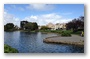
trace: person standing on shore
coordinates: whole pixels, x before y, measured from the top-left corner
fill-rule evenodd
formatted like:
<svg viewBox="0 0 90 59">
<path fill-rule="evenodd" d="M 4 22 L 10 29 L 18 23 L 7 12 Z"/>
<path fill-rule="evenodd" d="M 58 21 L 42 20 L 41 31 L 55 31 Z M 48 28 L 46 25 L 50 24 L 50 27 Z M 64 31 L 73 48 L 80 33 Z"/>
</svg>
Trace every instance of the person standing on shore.
<svg viewBox="0 0 90 59">
<path fill-rule="evenodd" d="M 84 36 L 84 32 L 82 30 L 81 34 L 82 38 Z"/>
</svg>

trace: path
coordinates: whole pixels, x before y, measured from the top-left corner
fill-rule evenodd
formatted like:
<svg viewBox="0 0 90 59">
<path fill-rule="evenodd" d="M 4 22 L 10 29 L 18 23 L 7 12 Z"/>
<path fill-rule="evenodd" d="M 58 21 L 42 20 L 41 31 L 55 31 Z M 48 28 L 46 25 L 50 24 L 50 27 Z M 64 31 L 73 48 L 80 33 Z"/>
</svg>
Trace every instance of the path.
<svg viewBox="0 0 90 59">
<path fill-rule="evenodd" d="M 73 35 L 70 37 L 62 37 L 58 36 L 54 37 L 49 37 L 43 40 L 45 42 L 50 43 L 54 43 L 65 44 L 69 44 L 80 45 L 84 45 L 84 37 L 82 37 L 77 35 Z"/>
</svg>

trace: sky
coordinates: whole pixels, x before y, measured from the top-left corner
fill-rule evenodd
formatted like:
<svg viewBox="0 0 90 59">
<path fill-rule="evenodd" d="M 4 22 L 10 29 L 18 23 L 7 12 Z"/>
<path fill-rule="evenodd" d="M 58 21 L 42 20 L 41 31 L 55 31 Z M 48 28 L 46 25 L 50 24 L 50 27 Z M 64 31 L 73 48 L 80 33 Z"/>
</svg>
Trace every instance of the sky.
<svg viewBox="0 0 90 59">
<path fill-rule="evenodd" d="M 54 23 L 52 24 L 61 23 L 66 23 L 70 21 L 75 18 L 77 18 L 81 16 L 84 16 L 84 4 L 4 4 L 4 25 L 8 23 L 14 23 L 14 25 L 20 26 L 20 21 L 21 21 L 25 20 L 26 22 L 26 20 L 30 22 L 37 22 L 37 24 L 41 26 L 44 25 L 48 24 L 49 23 Z"/>
</svg>

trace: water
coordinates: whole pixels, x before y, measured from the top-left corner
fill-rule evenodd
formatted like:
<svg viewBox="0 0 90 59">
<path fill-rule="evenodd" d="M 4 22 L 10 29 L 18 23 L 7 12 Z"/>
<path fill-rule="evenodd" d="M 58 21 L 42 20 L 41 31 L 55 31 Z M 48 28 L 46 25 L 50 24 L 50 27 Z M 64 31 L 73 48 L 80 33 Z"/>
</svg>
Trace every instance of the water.
<svg viewBox="0 0 90 59">
<path fill-rule="evenodd" d="M 13 47 L 14 48 L 15 48 L 21 53 L 83 53 L 84 51 L 84 47 L 80 47 L 72 45 L 68 45 L 56 44 L 48 44 L 43 42 L 43 40 L 44 38 L 53 36 L 57 36 L 57 34 L 49 33 L 48 34 L 46 33 L 36 32 L 38 33 L 32 33 L 24 32 L 16 31 L 14 32 L 4 32 L 4 44 L 7 44 Z"/>
</svg>

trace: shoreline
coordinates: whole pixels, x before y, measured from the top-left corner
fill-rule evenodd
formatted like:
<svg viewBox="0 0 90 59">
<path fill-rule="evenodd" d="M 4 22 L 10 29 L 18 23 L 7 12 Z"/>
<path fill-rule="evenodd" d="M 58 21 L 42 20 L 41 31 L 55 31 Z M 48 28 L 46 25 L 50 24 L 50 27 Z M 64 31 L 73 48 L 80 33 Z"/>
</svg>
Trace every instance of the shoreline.
<svg viewBox="0 0 90 59">
<path fill-rule="evenodd" d="M 43 40 L 43 42 L 48 43 L 61 44 L 76 45 L 79 46 L 84 46 L 84 37 L 81 37 L 77 35 L 73 35 L 70 37 L 64 37 L 58 36 L 48 37 Z"/>
</svg>

